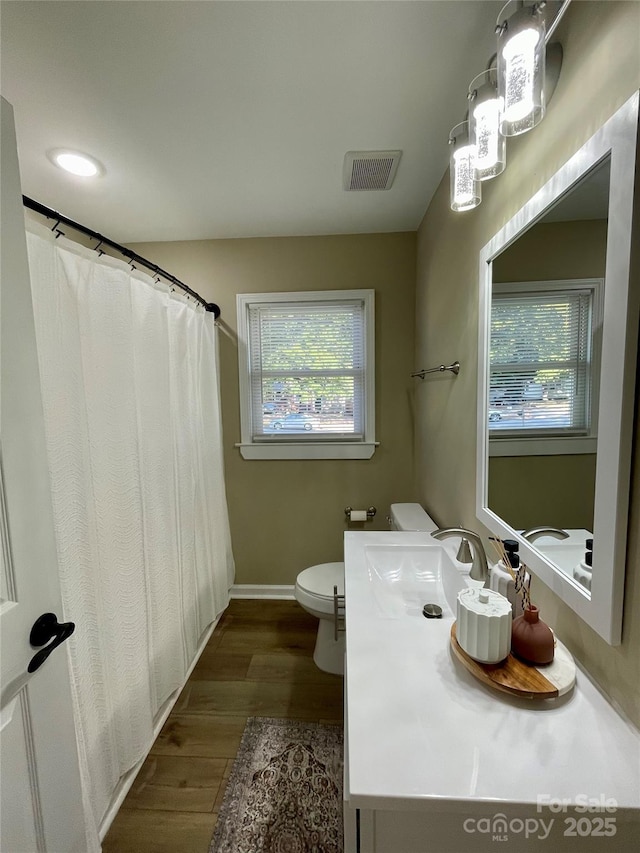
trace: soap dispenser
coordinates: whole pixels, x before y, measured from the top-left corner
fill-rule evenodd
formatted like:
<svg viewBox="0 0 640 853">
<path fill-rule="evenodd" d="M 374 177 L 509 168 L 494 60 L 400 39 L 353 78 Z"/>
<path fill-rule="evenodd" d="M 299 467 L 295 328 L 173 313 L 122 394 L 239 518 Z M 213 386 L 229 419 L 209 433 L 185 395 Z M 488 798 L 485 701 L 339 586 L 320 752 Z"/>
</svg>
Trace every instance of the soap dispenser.
<svg viewBox="0 0 640 853">
<path fill-rule="evenodd" d="M 586 550 L 583 558 L 573 571 L 573 577 L 590 592 L 592 583 L 593 538 L 588 538 L 585 543 Z"/>
<path fill-rule="evenodd" d="M 523 614 L 523 597 L 516 592 L 514 576 L 520 566 L 519 549 L 519 544 L 516 540 L 505 539 L 502 543 L 505 550 L 511 571 L 502 558 L 490 569 L 490 588 L 507 598 L 511 604 L 513 619 Z"/>
</svg>

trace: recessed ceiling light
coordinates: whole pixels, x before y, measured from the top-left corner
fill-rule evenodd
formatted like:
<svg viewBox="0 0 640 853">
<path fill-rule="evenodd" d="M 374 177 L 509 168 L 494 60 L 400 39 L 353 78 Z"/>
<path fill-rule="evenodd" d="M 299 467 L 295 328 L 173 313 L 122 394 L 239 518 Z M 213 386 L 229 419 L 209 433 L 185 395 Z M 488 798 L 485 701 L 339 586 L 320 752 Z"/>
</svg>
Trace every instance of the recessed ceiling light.
<svg viewBox="0 0 640 853">
<path fill-rule="evenodd" d="M 85 177 L 92 177 L 100 175 L 105 171 L 101 163 L 94 158 L 79 152 L 66 149 L 56 149 L 48 152 L 48 156 L 52 163 L 66 171 L 78 176 Z"/>
</svg>

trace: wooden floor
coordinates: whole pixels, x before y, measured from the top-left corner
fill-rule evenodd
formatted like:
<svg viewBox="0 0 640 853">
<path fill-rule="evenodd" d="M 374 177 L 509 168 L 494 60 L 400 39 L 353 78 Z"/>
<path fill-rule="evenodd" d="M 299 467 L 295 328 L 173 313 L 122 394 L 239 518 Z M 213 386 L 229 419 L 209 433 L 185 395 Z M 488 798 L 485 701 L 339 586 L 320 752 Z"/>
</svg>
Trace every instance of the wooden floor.
<svg viewBox="0 0 640 853">
<path fill-rule="evenodd" d="M 248 716 L 259 716 L 333 722 L 343 721 L 343 678 L 318 671 L 312 658 L 318 622 L 293 601 L 233 601 L 223 616 L 125 800 L 103 844 L 103 853 L 207 853 L 229 774 Z"/>
</svg>

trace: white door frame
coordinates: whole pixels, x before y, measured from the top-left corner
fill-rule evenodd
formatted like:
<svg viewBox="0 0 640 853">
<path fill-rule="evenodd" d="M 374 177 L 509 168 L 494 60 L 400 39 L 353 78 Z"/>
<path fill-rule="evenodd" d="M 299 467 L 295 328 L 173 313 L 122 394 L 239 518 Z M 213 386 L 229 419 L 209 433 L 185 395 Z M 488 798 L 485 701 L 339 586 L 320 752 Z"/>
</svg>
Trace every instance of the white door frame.
<svg viewBox="0 0 640 853">
<path fill-rule="evenodd" d="M 0 388 L 1 462 L 0 491 L 1 587 L 0 610 L 2 693 L 0 703 L 1 817 L 1 848 L 4 853 L 86 853 L 87 845 L 66 648 L 56 648 L 38 670 L 29 675 L 26 668 L 37 650 L 29 641 L 31 626 L 42 613 L 53 612 L 63 621 L 45 441 L 22 203 L 12 107 L 2 98 L 0 121 L 2 162 L 0 285 Z"/>
</svg>

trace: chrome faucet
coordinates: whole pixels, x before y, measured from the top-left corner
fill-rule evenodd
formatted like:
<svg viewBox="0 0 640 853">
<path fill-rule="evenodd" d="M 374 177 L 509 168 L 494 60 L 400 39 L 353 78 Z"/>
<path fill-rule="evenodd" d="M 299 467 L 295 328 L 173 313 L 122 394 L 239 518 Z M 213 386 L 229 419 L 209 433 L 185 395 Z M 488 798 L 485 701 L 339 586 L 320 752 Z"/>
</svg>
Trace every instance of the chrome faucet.
<svg viewBox="0 0 640 853">
<path fill-rule="evenodd" d="M 557 539 L 562 540 L 569 538 L 569 534 L 565 531 L 561 529 L 552 527 L 541 526 L 537 527 L 534 527 L 524 531 L 521 535 L 530 542 L 533 543 L 538 538 L 542 536 L 551 536 Z"/>
<path fill-rule="evenodd" d="M 459 536 L 465 538 L 472 547 L 473 553 L 473 558 L 472 567 L 469 574 L 470 578 L 477 581 L 483 581 L 487 587 L 489 583 L 489 573 L 486 555 L 482 541 L 480 537 L 477 533 L 461 527 L 454 527 L 450 528 L 441 528 L 431 533 L 432 537 L 439 540 L 455 536 Z"/>
</svg>

